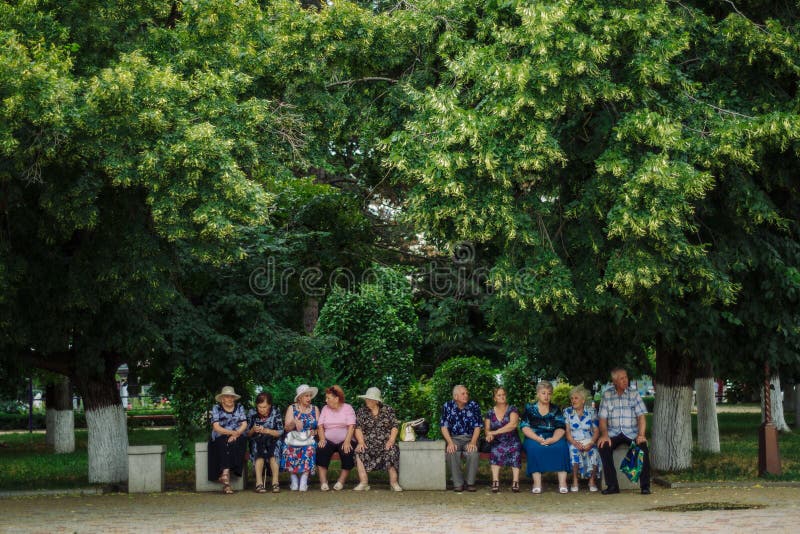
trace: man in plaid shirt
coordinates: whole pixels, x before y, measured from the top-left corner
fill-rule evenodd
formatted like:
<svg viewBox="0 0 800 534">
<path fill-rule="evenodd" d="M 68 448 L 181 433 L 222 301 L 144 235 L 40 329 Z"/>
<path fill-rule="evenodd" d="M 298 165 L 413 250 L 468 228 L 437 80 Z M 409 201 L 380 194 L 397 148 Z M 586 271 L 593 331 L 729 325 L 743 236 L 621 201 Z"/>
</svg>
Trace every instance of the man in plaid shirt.
<svg viewBox="0 0 800 534">
<path fill-rule="evenodd" d="M 629 382 L 627 371 L 622 368 L 616 368 L 611 371 L 611 376 L 614 387 L 604 391 L 599 412 L 600 437 L 598 441 L 598 445 L 603 467 L 603 473 L 607 487 L 601 492 L 605 495 L 619 493 L 617 474 L 613 459 L 613 450 L 621 444 L 628 446 L 634 440 L 644 453 L 644 462 L 640 477 L 641 494 L 650 494 L 650 465 L 649 452 L 645 435 L 647 410 L 637 390 L 629 390 Z"/>
</svg>

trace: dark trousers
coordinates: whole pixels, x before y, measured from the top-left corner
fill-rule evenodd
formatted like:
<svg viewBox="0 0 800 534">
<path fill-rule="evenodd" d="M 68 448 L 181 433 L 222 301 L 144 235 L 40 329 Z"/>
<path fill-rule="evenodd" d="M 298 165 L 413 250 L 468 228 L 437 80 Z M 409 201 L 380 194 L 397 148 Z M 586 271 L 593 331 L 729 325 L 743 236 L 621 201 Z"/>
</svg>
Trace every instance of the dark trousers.
<svg viewBox="0 0 800 534">
<path fill-rule="evenodd" d="M 355 446 L 352 442 L 350 453 L 345 454 L 342 450 L 343 443 L 334 443 L 327 439 L 325 447 L 317 447 L 316 460 L 318 466 L 326 468 L 329 466 L 332 455 L 336 452 L 338 452 L 341 463 L 341 469 L 346 470 L 351 470 L 355 467 L 354 450 Z"/>
<path fill-rule="evenodd" d="M 608 488 L 618 488 L 617 471 L 613 458 L 613 452 L 618 446 L 623 445 L 628 446 L 634 441 L 623 434 L 611 437 L 611 445 L 605 445 L 599 448 L 599 453 L 601 458 L 603 469 L 603 474 Z M 644 460 L 642 469 L 639 480 L 641 489 L 650 489 L 650 461 L 648 444 L 645 442 L 638 446 L 643 450 L 644 456 Z"/>
</svg>

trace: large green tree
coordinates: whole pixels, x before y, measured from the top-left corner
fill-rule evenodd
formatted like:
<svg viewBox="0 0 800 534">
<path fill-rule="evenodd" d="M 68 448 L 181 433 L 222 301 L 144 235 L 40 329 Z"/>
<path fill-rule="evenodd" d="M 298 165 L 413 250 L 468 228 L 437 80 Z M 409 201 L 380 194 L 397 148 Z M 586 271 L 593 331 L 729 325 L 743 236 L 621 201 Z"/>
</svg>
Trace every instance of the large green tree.
<svg viewBox="0 0 800 534">
<path fill-rule="evenodd" d="M 797 88 L 798 43 L 794 13 L 776 8 L 755 16 L 760 4 L 595 1 L 579 2 L 553 0 L 541 2 L 440 2 L 428 7 L 431 17 L 444 21 L 435 37 L 439 62 L 437 84 L 407 87 L 415 117 L 387 143 L 391 164 L 410 191 L 406 210 L 432 240 L 489 243 L 497 250 L 491 277 L 497 295 L 494 320 L 502 336 L 536 346 L 555 367 L 605 369 L 627 357 L 644 368 L 646 347 L 656 347 L 656 407 L 653 452 L 655 466 L 664 470 L 690 467 L 691 436 L 689 413 L 694 359 L 727 359 L 734 330 L 756 344 L 765 342 L 774 349 L 753 353 L 735 352 L 739 364 L 756 368 L 766 360 L 797 366 L 798 323 L 795 257 L 798 240 L 797 182 L 798 142 Z M 747 281 L 750 276 L 781 285 L 781 306 L 771 309 L 769 296 Z M 744 316 L 761 311 L 763 319 L 747 323 Z"/>
</svg>

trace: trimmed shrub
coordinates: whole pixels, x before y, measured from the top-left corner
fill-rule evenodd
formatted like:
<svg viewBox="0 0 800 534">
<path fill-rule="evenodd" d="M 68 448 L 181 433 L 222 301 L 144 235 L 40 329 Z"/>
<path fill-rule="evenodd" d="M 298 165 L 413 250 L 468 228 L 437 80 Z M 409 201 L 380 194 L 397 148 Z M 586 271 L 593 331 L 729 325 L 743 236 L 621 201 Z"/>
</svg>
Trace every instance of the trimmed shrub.
<svg viewBox="0 0 800 534">
<path fill-rule="evenodd" d="M 523 411 L 526 404 L 533 401 L 536 391 L 536 385 L 533 379 L 533 375 L 528 368 L 525 360 L 520 358 L 512 361 L 503 371 L 501 379 L 503 386 L 506 390 L 508 402 Z"/>
<path fill-rule="evenodd" d="M 573 386 L 568 383 L 562 382 L 555 386 L 551 398 L 551 403 L 556 405 L 563 409 L 571 405 L 569 398 L 569 393 Z"/>
<path fill-rule="evenodd" d="M 431 379 L 431 387 L 433 403 L 427 415 L 430 426 L 429 436 L 434 437 L 440 436 L 439 421 L 443 404 L 447 401 L 452 399 L 452 391 L 454 386 L 460 384 L 466 386 L 470 394 L 470 399 L 476 401 L 484 412 L 493 405 L 492 392 L 497 385 L 497 372 L 488 360 L 475 357 L 457 357 L 448 360 L 438 367 Z"/>
</svg>

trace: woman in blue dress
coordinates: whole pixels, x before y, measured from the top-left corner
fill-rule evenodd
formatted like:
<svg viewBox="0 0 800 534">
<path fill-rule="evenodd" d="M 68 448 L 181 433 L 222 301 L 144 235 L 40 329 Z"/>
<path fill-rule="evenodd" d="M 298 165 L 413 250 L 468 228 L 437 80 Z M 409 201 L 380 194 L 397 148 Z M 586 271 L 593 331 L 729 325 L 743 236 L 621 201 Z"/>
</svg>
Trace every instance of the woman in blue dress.
<svg viewBox="0 0 800 534">
<path fill-rule="evenodd" d="M 558 472 L 559 493 L 567 493 L 567 471 L 569 467 L 569 458 L 567 444 L 565 437 L 565 421 L 560 408 L 556 405 L 550 403 L 553 390 L 552 383 L 542 380 L 537 386 L 537 402 L 527 404 L 520 426 L 525 437 L 523 444 L 527 457 L 527 474 L 533 477 L 532 493 L 539 494 L 542 490 L 542 482 L 541 473 L 546 472 Z"/>
<path fill-rule="evenodd" d="M 508 466 L 512 468 L 512 492 L 519 493 L 519 473 L 521 465 L 521 445 L 517 428 L 519 420 L 519 414 L 516 407 L 507 403 L 507 394 L 505 388 L 499 387 L 494 390 L 494 407 L 485 414 L 485 431 L 486 439 L 490 444 L 491 448 L 490 455 L 490 465 L 492 476 L 492 493 L 499 493 L 499 474 L 501 466 Z"/>
<path fill-rule="evenodd" d="M 283 419 L 277 407 L 273 405 L 272 395 L 268 392 L 260 392 L 255 399 L 256 408 L 251 410 L 248 414 L 248 428 L 246 433 L 250 440 L 250 452 L 254 465 L 256 480 L 256 493 L 263 493 L 267 491 L 264 478 L 265 468 L 268 465 L 271 476 L 271 491 L 277 494 L 280 490 L 278 479 L 279 474 L 278 459 L 281 453 L 281 443 L 280 439 L 283 434 Z"/>
<path fill-rule="evenodd" d="M 599 422 L 594 409 L 585 406 L 589 393 L 583 386 L 577 386 L 570 391 L 570 401 L 572 406 L 565 409 L 564 413 L 566 425 L 566 438 L 569 445 L 570 460 L 573 480 L 570 490 L 574 492 L 578 492 L 578 476 L 589 479 L 589 492 L 597 492 L 596 478 L 601 466 L 598 450 L 596 444 L 599 437 Z"/>
</svg>

